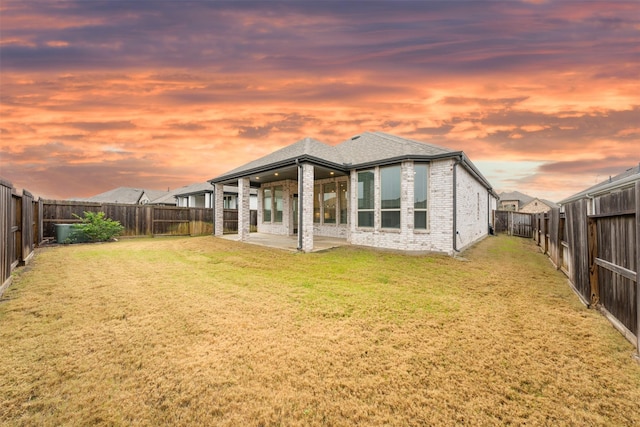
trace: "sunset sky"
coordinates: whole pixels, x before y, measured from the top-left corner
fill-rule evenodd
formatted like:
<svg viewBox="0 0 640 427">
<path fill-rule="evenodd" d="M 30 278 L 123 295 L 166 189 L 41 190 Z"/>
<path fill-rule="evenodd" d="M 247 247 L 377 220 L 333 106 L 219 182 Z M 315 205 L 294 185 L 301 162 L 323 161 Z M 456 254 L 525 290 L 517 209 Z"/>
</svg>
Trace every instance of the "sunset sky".
<svg viewBox="0 0 640 427">
<path fill-rule="evenodd" d="M 361 132 L 377 130 L 464 151 L 498 191 L 516 190 L 555 202 L 640 163 L 640 3 L 636 1 L 288 1 L 15 1 L 0 1 L 0 177 L 45 198 L 86 197 L 121 186 L 155 189 L 173 188 L 206 180 L 308 136 L 333 145 Z"/>
</svg>

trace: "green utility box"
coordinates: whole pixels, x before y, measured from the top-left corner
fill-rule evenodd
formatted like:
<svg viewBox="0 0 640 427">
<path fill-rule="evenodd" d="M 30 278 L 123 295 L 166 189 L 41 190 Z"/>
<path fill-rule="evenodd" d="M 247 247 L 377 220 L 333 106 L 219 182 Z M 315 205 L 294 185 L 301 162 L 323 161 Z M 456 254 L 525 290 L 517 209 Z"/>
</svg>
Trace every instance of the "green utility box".
<svg viewBox="0 0 640 427">
<path fill-rule="evenodd" d="M 72 224 L 55 224 L 56 243 L 60 244 L 69 243 L 82 243 L 87 241 L 86 236 L 81 231 L 74 228 Z"/>
</svg>

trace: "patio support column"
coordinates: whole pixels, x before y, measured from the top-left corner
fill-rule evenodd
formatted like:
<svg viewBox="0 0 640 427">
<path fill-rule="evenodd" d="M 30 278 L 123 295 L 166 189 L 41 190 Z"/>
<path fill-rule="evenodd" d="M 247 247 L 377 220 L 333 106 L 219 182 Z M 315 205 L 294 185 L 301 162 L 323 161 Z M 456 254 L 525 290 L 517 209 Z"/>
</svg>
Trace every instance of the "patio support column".
<svg viewBox="0 0 640 427">
<path fill-rule="evenodd" d="M 222 236 L 224 229 L 224 188 L 223 184 L 216 183 L 214 186 L 214 236 Z"/>
<path fill-rule="evenodd" d="M 249 178 L 242 178 L 238 180 L 238 233 L 240 241 L 245 241 L 249 238 L 250 228 L 250 183 Z"/>
<path fill-rule="evenodd" d="M 313 217 L 314 195 L 314 168 L 313 164 L 303 163 L 299 169 L 300 194 L 299 201 L 303 205 L 299 207 L 299 212 L 301 212 L 298 230 L 301 236 L 301 245 L 300 249 L 304 252 L 311 252 L 313 249 L 313 234 L 314 228 Z"/>
</svg>

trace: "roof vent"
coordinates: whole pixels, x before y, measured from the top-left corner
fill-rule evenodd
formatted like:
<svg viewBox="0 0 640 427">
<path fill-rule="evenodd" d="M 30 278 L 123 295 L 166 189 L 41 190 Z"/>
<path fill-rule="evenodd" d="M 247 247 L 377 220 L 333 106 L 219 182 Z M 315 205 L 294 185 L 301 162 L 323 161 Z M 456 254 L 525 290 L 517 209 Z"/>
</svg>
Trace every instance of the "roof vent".
<svg viewBox="0 0 640 427">
<path fill-rule="evenodd" d="M 361 135 L 355 135 L 357 136 L 353 136 L 351 139 L 351 140 L 355 140 L 361 137 L 359 136 Z"/>
</svg>

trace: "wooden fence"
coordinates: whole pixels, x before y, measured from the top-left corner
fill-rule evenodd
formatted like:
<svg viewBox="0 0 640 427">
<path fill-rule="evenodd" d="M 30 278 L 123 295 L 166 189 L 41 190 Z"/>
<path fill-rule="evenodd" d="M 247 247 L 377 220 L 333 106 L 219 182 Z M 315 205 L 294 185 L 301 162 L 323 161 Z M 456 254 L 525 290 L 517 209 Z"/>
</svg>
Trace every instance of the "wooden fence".
<svg viewBox="0 0 640 427">
<path fill-rule="evenodd" d="M 533 220 L 533 214 L 510 211 L 503 211 L 497 210 L 492 212 L 494 217 L 493 219 L 494 229 L 496 233 L 507 233 L 510 235 L 530 238 L 533 234 L 533 228 L 532 224 Z"/>
<path fill-rule="evenodd" d="M 81 222 L 75 215 L 82 217 L 84 212 L 104 212 L 107 217 L 120 222 L 124 229 L 122 236 L 128 237 L 139 236 L 159 236 L 198 235 L 213 234 L 213 210 L 209 208 L 193 208 L 169 206 L 118 204 L 44 200 L 43 205 L 43 230 L 45 239 L 55 237 L 55 224 L 71 224 Z"/>
<path fill-rule="evenodd" d="M 535 214 L 534 219 L 534 239 L 544 253 L 548 255 L 553 263 L 567 275 L 575 291 L 588 306 L 598 307 L 629 340 L 637 345 L 638 354 L 640 354 L 640 284 L 638 271 L 640 266 L 640 182 L 636 182 L 635 186 L 589 199 L 581 199 L 565 205 L 563 214 L 556 208 L 545 214 Z M 588 215 L 588 205 L 592 203 L 592 214 Z"/>
<path fill-rule="evenodd" d="M 0 243 L 2 252 L 0 258 L 0 296 L 10 284 L 12 279 L 11 273 L 17 266 L 27 264 L 33 256 L 35 246 L 42 242 L 42 233 L 40 220 L 42 211 L 42 201 L 34 201 L 33 197 L 28 191 L 24 190 L 20 193 L 13 187 L 11 183 L 0 179 Z"/>
<path fill-rule="evenodd" d="M 0 275 L 0 296 L 11 283 L 12 278 L 11 274 L 14 269 L 29 262 L 33 255 L 35 247 L 46 241 L 55 239 L 55 224 L 71 224 L 81 222 L 74 215 L 83 216 L 84 212 L 104 212 L 107 217 L 120 222 L 124 227 L 123 236 L 153 236 L 202 235 L 213 234 L 213 209 L 147 205 L 108 204 L 69 201 L 37 200 L 27 191 L 18 192 L 11 183 L 0 179 Z"/>
</svg>

